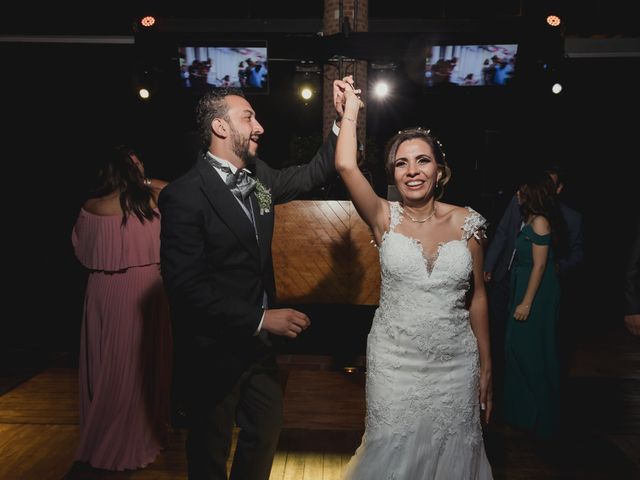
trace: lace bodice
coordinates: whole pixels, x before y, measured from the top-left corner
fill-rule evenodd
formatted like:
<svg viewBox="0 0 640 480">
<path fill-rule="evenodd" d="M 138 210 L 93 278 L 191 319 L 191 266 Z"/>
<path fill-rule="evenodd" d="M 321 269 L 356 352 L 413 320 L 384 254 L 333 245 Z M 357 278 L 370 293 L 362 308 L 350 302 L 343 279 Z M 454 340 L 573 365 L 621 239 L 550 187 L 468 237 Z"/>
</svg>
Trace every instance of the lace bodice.
<svg viewBox="0 0 640 480">
<path fill-rule="evenodd" d="M 389 231 L 384 233 L 380 248 L 381 273 L 382 277 L 380 308 L 384 311 L 388 308 L 400 310 L 394 316 L 405 314 L 410 315 L 418 309 L 423 310 L 426 305 L 432 306 L 430 322 L 437 322 L 439 317 L 447 319 L 447 323 L 455 325 L 467 320 L 469 314 L 465 308 L 465 298 L 470 286 L 472 258 L 466 242 L 473 236 L 477 238 L 483 235 L 486 222 L 482 216 L 467 206 L 469 212 L 461 228 L 460 238 L 441 243 L 432 258 L 425 258 L 421 244 L 418 240 L 394 231 L 402 219 L 402 207 L 393 201 L 390 205 L 391 214 Z"/>
</svg>

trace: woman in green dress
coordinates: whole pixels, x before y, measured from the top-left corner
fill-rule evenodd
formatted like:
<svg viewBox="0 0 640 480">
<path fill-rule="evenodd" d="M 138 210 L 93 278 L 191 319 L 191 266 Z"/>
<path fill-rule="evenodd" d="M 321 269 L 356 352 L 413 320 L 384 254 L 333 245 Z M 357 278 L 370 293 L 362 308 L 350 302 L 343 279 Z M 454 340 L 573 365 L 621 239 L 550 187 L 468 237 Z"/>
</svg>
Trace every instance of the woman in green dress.
<svg viewBox="0 0 640 480">
<path fill-rule="evenodd" d="M 556 328 L 560 295 L 560 288 L 554 260 L 561 256 L 566 244 L 566 228 L 557 200 L 553 181 L 546 172 L 541 171 L 532 175 L 519 189 L 517 193 L 523 220 L 523 225 L 517 239 L 511 268 L 510 311 L 505 342 L 506 358 L 504 419 L 508 424 L 531 431 L 538 438 L 549 438 L 558 431 L 560 402 L 559 393 L 560 372 L 556 344 Z"/>
</svg>

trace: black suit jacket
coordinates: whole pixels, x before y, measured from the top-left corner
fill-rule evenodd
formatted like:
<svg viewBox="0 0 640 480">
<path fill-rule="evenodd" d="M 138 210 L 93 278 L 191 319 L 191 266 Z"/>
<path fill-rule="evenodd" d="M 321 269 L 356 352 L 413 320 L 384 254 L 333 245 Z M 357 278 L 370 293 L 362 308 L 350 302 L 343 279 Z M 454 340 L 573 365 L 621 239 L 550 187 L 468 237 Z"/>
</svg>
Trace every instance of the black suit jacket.
<svg viewBox="0 0 640 480">
<path fill-rule="evenodd" d="M 492 281 L 497 282 L 508 280 L 508 274 L 511 259 L 515 246 L 515 242 L 522 223 L 522 217 L 517 198 L 513 196 L 498 225 L 485 255 L 483 271 L 492 273 Z"/>
<path fill-rule="evenodd" d="M 189 172 L 163 189 L 159 199 L 161 218 L 161 266 L 163 279 L 170 302 L 174 337 L 179 363 L 200 386 L 208 385 L 221 394 L 229 390 L 248 366 L 261 357 L 270 354 L 271 347 L 266 335 L 255 335 L 263 314 L 263 292 L 267 293 L 269 305 L 275 304 L 275 285 L 271 249 L 274 220 L 274 209 L 261 214 L 255 191 L 251 195 L 257 230 L 257 236 L 251 221 L 217 172 L 202 157 Z M 287 202 L 303 192 L 316 188 L 335 176 L 334 155 L 337 136 L 331 133 L 329 138 L 308 164 L 276 171 L 259 159 L 254 167 L 257 179 L 269 190 L 274 204 Z"/>
<path fill-rule="evenodd" d="M 522 219 L 517 197 L 513 196 L 499 223 L 494 236 L 486 252 L 483 270 L 487 272 L 492 272 L 493 281 L 498 282 L 509 277 L 507 275 L 517 236 L 520 230 Z M 583 262 L 584 252 L 582 228 L 582 215 L 564 204 L 560 202 L 560 208 L 566 224 L 569 247 L 567 255 L 558 259 L 558 267 L 561 274 L 571 271 Z"/>
</svg>

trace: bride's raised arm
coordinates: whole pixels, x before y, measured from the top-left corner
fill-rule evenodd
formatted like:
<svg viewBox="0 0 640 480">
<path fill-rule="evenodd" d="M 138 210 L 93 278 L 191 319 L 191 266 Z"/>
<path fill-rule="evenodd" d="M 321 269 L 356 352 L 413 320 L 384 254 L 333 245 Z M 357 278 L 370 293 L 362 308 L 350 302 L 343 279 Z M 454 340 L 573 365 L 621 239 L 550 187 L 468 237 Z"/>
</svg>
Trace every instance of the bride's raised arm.
<svg viewBox="0 0 640 480">
<path fill-rule="evenodd" d="M 352 201 L 358 213 L 373 231 L 376 241 L 379 245 L 388 219 L 387 201 L 377 196 L 371 185 L 364 176 L 357 165 L 357 119 L 362 103 L 358 96 L 359 90 L 354 90 L 350 83 L 344 92 L 345 98 L 344 114 L 342 118 L 340 130 L 338 137 L 335 156 L 336 168 L 342 179 L 350 195 Z"/>
</svg>

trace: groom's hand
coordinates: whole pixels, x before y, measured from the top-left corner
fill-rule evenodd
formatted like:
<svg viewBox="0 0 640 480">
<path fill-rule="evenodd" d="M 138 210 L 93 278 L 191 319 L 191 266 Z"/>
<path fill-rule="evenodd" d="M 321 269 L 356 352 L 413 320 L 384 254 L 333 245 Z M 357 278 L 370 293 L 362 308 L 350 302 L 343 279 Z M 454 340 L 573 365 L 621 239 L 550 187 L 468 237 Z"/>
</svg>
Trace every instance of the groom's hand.
<svg viewBox="0 0 640 480">
<path fill-rule="evenodd" d="M 307 315 L 294 309 L 284 308 L 286 309 L 276 309 L 266 310 L 265 313 L 262 328 L 273 334 L 292 338 L 296 338 L 302 331 L 309 327 L 311 322 Z"/>
</svg>

